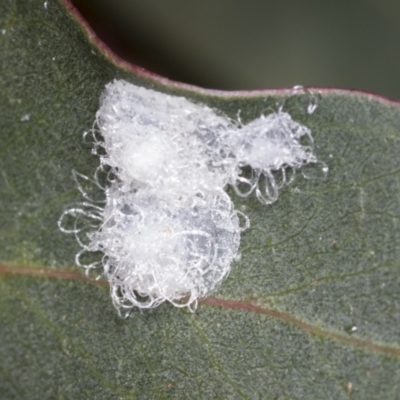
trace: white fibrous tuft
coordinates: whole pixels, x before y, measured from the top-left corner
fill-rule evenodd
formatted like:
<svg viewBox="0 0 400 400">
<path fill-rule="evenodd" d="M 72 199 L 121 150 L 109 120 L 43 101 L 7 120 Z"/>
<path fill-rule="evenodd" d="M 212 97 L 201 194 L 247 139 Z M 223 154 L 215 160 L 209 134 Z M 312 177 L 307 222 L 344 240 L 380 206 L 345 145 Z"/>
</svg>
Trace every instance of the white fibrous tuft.
<svg viewBox="0 0 400 400">
<path fill-rule="evenodd" d="M 113 301 L 117 307 L 131 307 L 152 308 L 166 300 L 176 305 L 189 305 L 219 285 L 229 272 L 231 262 L 237 255 L 240 239 L 239 220 L 228 195 L 223 191 L 212 193 L 203 197 L 197 195 L 183 201 L 168 199 L 160 199 L 155 192 L 148 188 L 144 188 L 135 193 L 123 190 L 122 185 L 117 184 L 107 190 L 107 201 L 104 211 L 104 223 L 100 230 L 90 235 L 91 243 L 89 247 L 91 251 L 102 250 L 107 256 L 104 265 L 104 273 L 111 285 Z M 183 297 L 185 302 L 178 303 Z"/>
<path fill-rule="evenodd" d="M 185 195 L 191 196 L 199 191 L 212 191 L 222 189 L 228 182 L 229 175 L 226 170 L 229 166 L 220 158 L 225 146 L 220 141 L 220 133 L 232 129 L 233 125 L 228 119 L 218 116 L 209 108 L 192 103 L 181 97 L 175 97 L 132 85 L 124 81 L 115 81 L 106 87 L 101 106 L 97 114 L 97 124 L 104 139 L 107 155 L 101 158 L 102 163 L 118 169 L 118 176 L 124 182 L 137 181 L 166 193 L 169 197 Z"/>
<path fill-rule="evenodd" d="M 64 232 L 74 232 L 82 249 L 76 257 L 79 264 L 83 253 L 100 251 L 104 253 L 102 260 L 102 273 L 109 281 L 113 303 L 119 311 L 140 308 L 153 308 L 166 301 L 180 307 L 185 306 L 195 310 L 198 298 L 206 296 L 220 285 L 230 272 L 232 262 L 239 257 L 240 232 L 249 227 L 248 217 L 235 209 L 232 201 L 224 189 L 230 184 L 240 196 L 248 196 L 253 192 L 260 201 L 266 204 L 276 200 L 280 188 L 287 182 L 286 173 L 288 168 L 293 170 L 317 161 L 312 151 L 312 137 L 309 129 L 291 119 L 290 115 L 282 111 L 261 117 L 243 127 L 205 106 L 195 104 L 182 97 L 177 97 L 136 86 L 124 81 L 116 80 L 106 86 L 93 130 L 94 152 L 100 155 L 100 169 L 109 169 L 109 176 L 113 176 L 104 189 L 106 203 L 101 207 L 88 201 L 63 213 L 58 225 Z M 92 231 L 79 228 L 76 222 L 72 230 L 64 227 L 66 215 L 78 218 L 83 215 L 99 223 Z M 308 138 L 309 146 L 300 144 L 301 138 Z M 97 264 L 85 265 L 87 272 Z M 281 180 L 275 177 L 280 170 Z M 79 184 L 79 190 L 88 198 Z"/>
<path fill-rule="evenodd" d="M 243 167 L 248 166 L 252 168 L 250 177 L 233 176 L 230 182 L 239 195 L 246 197 L 255 190 L 257 198 L 264 204 L 268 204 L 277 200 L 279 189 L 287 183 L 286 172 L 287 168 L 298 169 L 305 164 L 318 162 L 310 145 L 302 145 L 299 139 L 306 138 L 311 145 L 313 142 L 311 131 L 306 127 L 292 120 L 288 113 L 280 111 L 259 118 L 238 130 L 230 131 L 226 136 L 226 142 L 234 155 L 238 166 Z M 274 174 L 277 170 L 281 172 L 281 181 L 277 182 Z M 264 185 L 259 184 L 262 177 Z M 244 191 L 241 190 L 239 185 L 244 186 Z"/>
</svg>

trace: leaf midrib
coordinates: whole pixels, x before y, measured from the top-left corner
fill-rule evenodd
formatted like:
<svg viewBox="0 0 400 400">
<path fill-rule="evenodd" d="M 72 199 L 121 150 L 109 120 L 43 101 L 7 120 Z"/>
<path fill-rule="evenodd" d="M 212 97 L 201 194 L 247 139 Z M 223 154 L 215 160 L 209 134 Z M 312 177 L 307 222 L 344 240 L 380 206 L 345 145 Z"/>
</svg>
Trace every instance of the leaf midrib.
<svg viewBox="0 0 400 400">
<path fill-rule="evenodd" d="M 380 344 L 373 342 L 352 337 L 347 337 L 338 333 L 326 330 L 306 322 L 286 313 L 273 309 L 256 305 L 250 301 L 236 300 L 209 297 L 201 299 L 198 303 L 208 306 L 255 313 L 268 316 L 295 326 L 300 329 L 309 334 L 337 341 L 350 346 L 361 348 L 386 354 L 400 358 L 400 348 Z M 20 275 L 38 278 L 66 279 L 78 281 L 99 286 L 109 286 L 105 279 L 96 280 L 84 275 L 77 271 L 48 269 L 44 268 L 33 268 L 13 266 L 7 266 L 0 263 L 0 275 Z"/>
</svg>

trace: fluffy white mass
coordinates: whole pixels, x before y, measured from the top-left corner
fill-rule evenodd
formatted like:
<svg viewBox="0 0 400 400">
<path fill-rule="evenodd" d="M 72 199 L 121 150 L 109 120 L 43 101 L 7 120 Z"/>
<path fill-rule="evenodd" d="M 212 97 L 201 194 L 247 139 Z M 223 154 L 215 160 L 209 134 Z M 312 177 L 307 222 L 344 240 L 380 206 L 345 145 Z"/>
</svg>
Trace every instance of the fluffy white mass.
<svg viewBox="0 0 400 400">
<path fill-rule="evenodd" d="M 204 296 L 221 282 L 229 272 L 231 262 L 237 255 L 240 239 L 239 220 L 228 195 L 222 191 L 202 196 L 198 195 L 186 200 L 160 199 L 155 191 L 147 187 L 138 190 L 133 196 L 131 191 L 124 191 L 122 184 L 116 184 L 107 190 L 107 203 L 103 213 L 105 221 L 100 231 L 91 234 L 90 251 L 102 250 L 107 256 L 104 265 L 104 273 L 111 285 L 113 301 L 117 307 L 131 307 L 152 308 L 166 300 L 177 305 L 191 305 L 199 296 Z M 177 303 L 181 298 L 186 298 L 185 302 Z"/>
<path fill-rule="evenodd" d="M 104 146 L 108 155 L 101 158 L 101 162 L 118 170 L 118 177 L 124 182 L 137 181 L 163 192 L 169 197 L 184 195 L 191 196 L 199 191 L 212 191 L 222 189 L 228 182 L 227 168 L 234 167 L 234 163 L 221 159 L 221 152 L 225 152 L 224 145 L 220 143 L 221 133 L 232 129 L 233 125 L 229 119 L 218 116 L 208 107 L 196 105 L 184 98 L 171 96 L 136 86 L 124 81 L 115 81 L 107 85 L 101 101 L 101 106 L 97 114 L 97 123 L 104 140 Z"/>
<path fill-rule="evenodd" d="M 302 145 L 299 140 L 306 137 L 311 144 L 313 140 L 311 130 L 293 120 L 288 113 L 279 111 L 257 119 L 239 129 L 228 131 L 225 135 L 225 141 L 233 154 L 238 168 L 248 166 L 252 167 L 251 176 L 246 178 L 234 174 L 230 181 L 237 194 L 246 197 L 255 190 L 256 196 L 262 203 L 267 204 L 277 201 L 279 189 L 287 183 L 286 174 L 286 168 L 297 169 L 305 164 L 317 161 L 310 145 Z M 274 176 L 273 171 L 281 171 L 281 182 L 277 182 Z M 241 190 L 240 186 L 246 189 Z"/>
<path fill-rule="evenodd" d="M 286 182 L 286 168 L 296 169 L 307 163 L 317 162 L 311 147 L 301 145 L 300 138 L 307 137 L 312 144 L 312 137 L 309 129 L 291 119 L 290 115 L 282 111 L 261 117 L 246 125 L 242 126 L 206 106 L 193 103 L 182 97 L 173 96 L 136 86 L 119 79 L 106 85 L 96 117 L 96 131 L 100 132 L 102 140 L 95 139 L 95 149 L 103 148 L 100 157 L 101 168 L 110 168 L 115 177 L 105 189 L 105 206 L 101 208 L 85 203 L 91 210 L 74 208 L 65 212 L 60 220 L 62 230 L 65 215 L 85 214 L 101 222 L 99 227 L 86 235 L 88 244 L 79 238 L 80 229 L 69 230 L 76 234 L 83 249 L 78 256 L 87 251 L 101 251 L 105 254 L 102 261 L 103 273 L 110 284 L 112 299 L 117 309 L 152 308 L 167 300 L 175 305 L 195 308 L 199 297 L 204 297 L 217 287 L 229 273 L 231 264 L 239 255 L 240 232 L 250 226 L 247 217 L 235 209 L 231 200 L 224 190 L 230 183 L 240 196 L 248 196 L 254 191 L 258 199 L 265 204 L 276 201 L 280 187 Z M 273 175 L 278 170 L 284 178 L 278 183 Z M 251 173 L 244 176 L 241 169 L 251 166 Z"/>
</svg>

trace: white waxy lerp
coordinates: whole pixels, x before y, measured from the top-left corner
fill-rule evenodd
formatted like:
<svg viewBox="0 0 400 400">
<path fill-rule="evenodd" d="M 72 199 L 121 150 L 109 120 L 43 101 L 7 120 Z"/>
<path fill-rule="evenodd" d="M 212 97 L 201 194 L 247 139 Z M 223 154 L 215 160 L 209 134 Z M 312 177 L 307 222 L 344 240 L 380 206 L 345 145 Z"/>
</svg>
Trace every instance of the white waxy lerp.
<svg viewBox="0 0 400 400">
<path fill-rule="evenodd" d="M 207 106 L 195 104 L 182 97 L 173 96 L 136 86 L 121 80 L 115 80 L 106 86 L 96 118 L 97 130 L 104 139 L 95 141 L 94 146 L 105 148 L 100 160 L 101 166 L 110 167 L 116 177 L 105 189 L 105 207 L 89 214 L 102 221 L 98 229 L 88 234 L 89 243 L 85 244 L 79 239 L 84 251 L 103 251 L 103 273 L 109 282 L 114 305 L 119 309 L 152 308 L 166 301 L 178 306 L 196 307 L 198 298 L 205 296 L 218 287 L 230 272 L 231 264 L 239 255 L 240 232 L 249 227 L 248 218 L 236 209 L 224 189 L 231 183 L 240 195 L 249 195 L 254 191 L 263 204 L 277 200 L 278 188 L 272 172 L 290 167 L 296 169 L 307 163 L 317 162 L 311 148 L 300 145 L 300 139 L 305 136 L 312 139 L 310 130 L 291 119 L 290 115 L 282 111 L 259 118 L 243 127 L 224 116 L 219 115 Z M 249 165 L 253 171 L 251 179 L 241 177 L 241 169 Z M 66 215 L 75 215 L 81 211 L 75 208 L 65 212 L 58 223 L 63 230 L 63 220 Z M 261 189 L 259 182 L 261 175 L 270 182 L 266 189 Z M 249 187 L 244 194 L 238 187 L 244 184 Z M 78 237 L 80 230 L 74 230 Z"/>
</svg>

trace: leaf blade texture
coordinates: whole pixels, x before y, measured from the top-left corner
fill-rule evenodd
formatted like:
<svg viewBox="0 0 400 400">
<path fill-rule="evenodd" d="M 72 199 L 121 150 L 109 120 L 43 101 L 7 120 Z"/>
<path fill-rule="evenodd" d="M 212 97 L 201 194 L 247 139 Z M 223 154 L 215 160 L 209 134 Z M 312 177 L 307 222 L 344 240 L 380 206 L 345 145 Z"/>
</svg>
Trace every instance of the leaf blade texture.
<svg viewBox="0 0 400 400">
<path fill-rule="evenodd" d="M 400 109 L 397 103 L 362 93 L 320 89 L 317 111 L 307 115 L 308 97 L 283 91 L 226 94 L 178 85 L 132 70 L 100 49 L 62 2 L 20 1 L 4 1 L 0 6 L 0 130 L 0 392 L 4 398 L 217 398 L 269 398 L 396 399 L 400 390 L 400 353 L 399 340 L 400 310 L 399 232 L 400 200 L 399 191 Z M 274 205 L 265 207 L 253 199 L 235 199 L 236 207 L 249 215 L 253 227 L 242 235 L 241 261 L 233 265 L 230 276 L 213 298 L 203 301 L 195 314 L 166 305 L 144 313 L 136 312 L 126 321 L 118 317 L 110 301 L 107 285 L 86 278 L 73 262 L 78 247 L 73 237 L 66 237 L 56 227 L 59 214 L 82 199 L 71 174 L 72 168 L 89 177 L 99 163 L 81 137 L 84 130 L 90 129 L 104 84 L 116 78 L 169 93 L 183 95 L 235 118 L 240 108 L 243 121 L 251 121 L 286 99 L 285 108 L 294 119 L 312 129 L 317 157 L 329 165 L 328 179 L 305 179 L 299 174 Z"/>
</svg>

